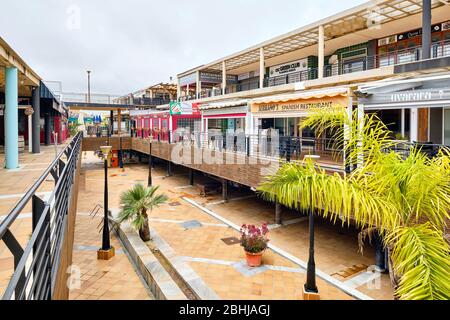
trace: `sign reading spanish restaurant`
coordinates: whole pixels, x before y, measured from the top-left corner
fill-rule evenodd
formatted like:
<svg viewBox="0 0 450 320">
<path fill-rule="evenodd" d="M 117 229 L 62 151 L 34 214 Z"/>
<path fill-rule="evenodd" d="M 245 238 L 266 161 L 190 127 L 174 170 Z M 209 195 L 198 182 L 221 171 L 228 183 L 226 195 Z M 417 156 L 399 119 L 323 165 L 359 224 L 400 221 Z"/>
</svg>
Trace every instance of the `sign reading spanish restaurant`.
<svg viewBox="0 0 450 320">
<path fill-rule="evenodd" d="M 252 103 L 252 113 L 267 113 L 298 112 L 306 111 L 311 109 L 328 108 L 340 107 L 344 107 L 348 106 L 349 102 L 349 98 L 347 96 L 339 95 L 340 96 L 318 98 L 302 99 L 286 101 L 277 101 L 265 103 Z"/>
</svg>

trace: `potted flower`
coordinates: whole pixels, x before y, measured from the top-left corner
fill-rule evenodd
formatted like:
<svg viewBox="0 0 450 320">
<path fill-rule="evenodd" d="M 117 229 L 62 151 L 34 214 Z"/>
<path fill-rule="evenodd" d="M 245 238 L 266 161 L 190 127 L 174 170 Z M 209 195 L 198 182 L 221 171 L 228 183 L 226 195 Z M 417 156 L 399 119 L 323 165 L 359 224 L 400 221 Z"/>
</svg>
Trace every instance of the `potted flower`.
<svg viewBox="0 0 450 320">
<path fill-rule="evenodd" d="M 262 262 L 262 256 L 264 252 L 267 247 L 269 241 L 268 236 L 269 230 L 266 224 L 263 224 L 260 228 L 253 225 L 246 225 L 244 224 L 241 228 L 241 246 L 243 246 L 245 251 L 248 266 L 253 267 L 257 267 L 261 266 Z"/>
</svg>

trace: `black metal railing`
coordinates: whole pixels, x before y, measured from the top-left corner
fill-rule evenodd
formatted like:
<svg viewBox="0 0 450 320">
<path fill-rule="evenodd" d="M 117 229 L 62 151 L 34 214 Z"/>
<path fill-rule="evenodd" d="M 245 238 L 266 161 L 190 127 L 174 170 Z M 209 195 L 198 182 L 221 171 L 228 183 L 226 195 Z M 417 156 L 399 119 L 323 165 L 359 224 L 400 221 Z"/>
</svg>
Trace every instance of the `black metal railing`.
<svg viewBox="0 0 450 320">
<path fill-rule="evenodd" d="M 407 63 L 417 62 L 423 60 L 423 51 L 422 46 L 416 46 L 403 49 L 371 56 L 352 57 L 342 60 L 338 60 L 333 64 L 325 64 L 323 72 L 323 77 L 329 77 L 376 69 L 389 66 L 395 66 Z M 295 83 L 303 81 L 318 79 L 319 72 L 318 67 L 313 67 L 306 70 L 275 77 L 265 78 L 263 82 L 264 87 L 271 87 Z M 431 45 L 430 57 L 433 59 L 450 56 L 450 40 L 435 42 Z M 259 89 L 259 80 L 248 83 L 237 84 L 236 86 L 228 86 L 224 93 L 227 94 L 244 91 Z M 180 99 L 183 101 L 187 101 L 199 98 L 204 98 L 223 95 L 223 90 L 219 89 L 209 89 L 197 97 L 194 95 L 185 96 Z"/>
<path fill-rule="evenodd" d="M 14 272 L 1 299 L 7 300 L 44 300 L 51 299 L 56 283 L 56 278 L 61 258 L 61 251 L 66 232 L 69 207 L 72 200 L 74 180 L 81 149 L 82 133 L 80 132 L 72 140 L 59 154 L 56 158 L 39 178 L 31 187 L 7 216 L 0 224 L 0 238 L 6 245 L 14 257 Z M 23 249 L 10 228 L 30 201 L 32 205 L 32 232 L 31 237 Z M 37 191 L 52 176 L 55 185 L 48 199 L 44 200 L 37 195 Z"/>
</svg>

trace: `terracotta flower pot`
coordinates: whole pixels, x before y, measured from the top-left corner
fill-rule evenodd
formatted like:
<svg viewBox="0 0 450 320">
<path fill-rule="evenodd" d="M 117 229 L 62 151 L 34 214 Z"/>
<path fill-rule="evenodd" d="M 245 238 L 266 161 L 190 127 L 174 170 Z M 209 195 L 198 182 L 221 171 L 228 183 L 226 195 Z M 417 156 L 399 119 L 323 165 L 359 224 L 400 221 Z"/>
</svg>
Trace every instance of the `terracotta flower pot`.
<svg viewBox="0 0 450 320">
<path fill-rule="evenodd" d="M 251 267 L 257 267 L 261 266 L 262 262 L 262 259 L 263 251 L 259 253 L 253 253 L 245 252 L 246 255 L 247 265 Z"/>
</svg>

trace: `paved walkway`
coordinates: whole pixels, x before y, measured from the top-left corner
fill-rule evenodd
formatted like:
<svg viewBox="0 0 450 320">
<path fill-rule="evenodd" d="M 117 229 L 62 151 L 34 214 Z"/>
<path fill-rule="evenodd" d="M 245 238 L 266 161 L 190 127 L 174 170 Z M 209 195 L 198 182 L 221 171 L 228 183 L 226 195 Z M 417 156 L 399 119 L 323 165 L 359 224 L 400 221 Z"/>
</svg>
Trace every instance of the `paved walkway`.
<svg viewBox="0 0 450 320">
<path fill-rule="evenodd" d="M 78 202 L 78 206 L 79 212 L 76 219 L 73 258 L 73 268 L 72 276 L 80 275 L 80 280 L 79 287 L 71 289 L 69 297 L 70 300 L 148 300 L 153 299 L 153 296 L 134 268 L 128 257 L 123 250 L 121 244 L 115 235 L 111 233 L 111 245 L 115 247 L 116 251 L 115 257 L 108 261 L 97 260 L 97 250 L 101 247 L 102 235 L 98 227 L 101 225 L 103 212 L 101 209 L 95 217 L 89 214 L 95 205 L 89 207 L 88 199 L 93 201 L 96 205 L 103 202 L 103 184 L 99 182 L 90 182 L 86 188 L 80 187 Z M 97 159 L 92 158 L 100 167 L 102 162 Z M 90 166 L 89 161 L 82 166 Z M 90 191 L 95 189 L 95 194 Z"/>
<path fill-rule="evenodd" d="M 41 154 L 32 154 L 27 151 L 19 154 L 19 158 L 20 168 L 8 170 L 4 169 L 5 153 L 0 154 L 0 222 L 7 216 L 24 194 L 48 167 L 55 158 L 55 146 L 41 146 Z M 12 232 L 24 249 L 32 232 L 31 211 L 31 200 L 21 214 L 11 227 Z M 14 270 L 13 261 L 13 256 L 7 248 L 3 241 L 0 241 L 0 296 L 2 296 L 5 289 Z M 45 181 L 38 190 L 38 196 L 44 198 L 49 196 L 50 192 L 54 187 L 54 180 L 51 178 Z M 61 152 L 63 146 L 57 146 Z"/>
<path fill-rule="evenodd" d="M 151 225 L 166 242 L 174 249 L 221 299 L 301 299 L 305 275 L 304 269 L 279 254 L 269 250 L 264 254 L 264 267 L 257 269 L 249 269 L 245 266 L 243 250 L 238 244 L 228 244 L 223 240 L 238 239 L 239 233 L 183 199 L 188 198 L 202 206 L 212 210 L 236 224 L 268 222 L 273 225 L 274 207 L 238 190 L 230 196 L 233 200 L 226 204 L 221 202 L 220 196 L 200 197 L 196 189 L 188 186 L 187 172 L 174 170 L 174 177 L 165 178 L 165 169 L 156 167 L 153 172 L 154 185 L 161 185 L 161 191 L 169 195 L 169 202 L 151 213 Z M 316 228 L 316 267 L 351 287 L 376 299 L 392 299 L 392 293 L 387 275 L 381 275 L 376 282 L 370 280 L 373 275 L 366 272 L 367 268 L 373 263 L 374 256 L 372 248 L 367 248 L 365 257 L 357 252 L 357 234 L 355 230 L 332 226 L 328 223 L 318 221 Z M 306 262 L 308 243 L 307 220 L 297 214 L 286 212 L 283 216 L 286 226 L 273 226 L 270 236 L 271 243 Z M 110 170 L 110 208 L 119 208 L 119 199 L 120 193 L 138 183 L 146 184 L 148 169 L 146 165 L 128 165 L 125 170 L 115 169 Z M 86 192 L 79 195 L 83 202 L 79 204 L 79 212 L 89 212 L 101 198 L 102 188 L 98 186 L 103 180 L 103 173 L 98 160 L 86 165 L 91 168 L 86 175 Z M 351 297 L 318 277 L 318 285 L 322 299 L 351 299 Z"/>
</svg>

